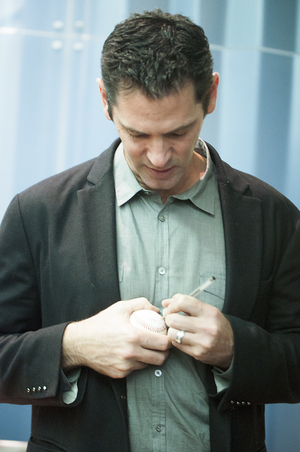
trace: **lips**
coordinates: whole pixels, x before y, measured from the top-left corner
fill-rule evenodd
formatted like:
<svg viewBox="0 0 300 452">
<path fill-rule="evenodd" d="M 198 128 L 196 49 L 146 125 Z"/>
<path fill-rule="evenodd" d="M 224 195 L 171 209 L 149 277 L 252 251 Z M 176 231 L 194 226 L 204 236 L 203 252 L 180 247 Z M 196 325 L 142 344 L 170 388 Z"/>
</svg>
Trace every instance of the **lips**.
<svg viewBox="0 0 300 452">
<path fill-rule="evenodd" d="M 171 167 L 167 169 L 161 170 L 156 169 L 154 168 L 146 167 L 147 169 L 150 173 L 155 175 L 159 177 L 160 176 L 162 177 L 170 174 L 175 167 Z"/>
</svg>

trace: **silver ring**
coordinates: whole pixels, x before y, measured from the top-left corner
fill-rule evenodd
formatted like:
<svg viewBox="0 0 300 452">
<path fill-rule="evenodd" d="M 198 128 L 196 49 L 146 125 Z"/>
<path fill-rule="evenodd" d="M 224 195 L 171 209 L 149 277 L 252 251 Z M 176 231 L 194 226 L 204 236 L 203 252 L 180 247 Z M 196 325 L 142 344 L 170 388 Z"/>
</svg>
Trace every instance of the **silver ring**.
<svg viewBox="0 0 300 452">
<path fill-rule="evenodd" d="M 182 344 L 182 339 L 184 338 L 185 332 L 183 330 L 179 330 L 181 331 L 178 331 L 175 341 L 176 343 L 181 344 Z"/>
</svg>

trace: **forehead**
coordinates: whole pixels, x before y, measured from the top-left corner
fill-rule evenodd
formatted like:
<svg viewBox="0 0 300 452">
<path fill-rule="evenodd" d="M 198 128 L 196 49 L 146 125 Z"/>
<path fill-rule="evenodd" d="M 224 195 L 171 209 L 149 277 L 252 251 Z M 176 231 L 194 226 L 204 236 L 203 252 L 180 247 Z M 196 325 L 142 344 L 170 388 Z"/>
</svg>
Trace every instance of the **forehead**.
<svg viewBox="0 0 300 452">
<path fill-rule="evenodd" d="M 157 101 L 157 102 L 166 98 L 176 97 L 180 97 L 182 95 L 189 95 L 190 98 L 193 95 L 196 101 L 196 93 L 195 86 L 192 80 L 187 79 L 183 84 L 179 86 L 175 86 L 169 89 L 169 91 L 164 94 L 160 90 L 156 91 L 158 92 L 150 90 L 148 93 L 148 90 L 138 86 L 134 86 L 133 83 L 119 82 L 118 89 L 116 93 L 115 101 L 116 105 L 120 100 L 125 100 L 127 97 L 140 95 L 150 100 Z"/>
<path fill-rule="evenodd" d="M 175 129 L 191 122 L 197 118 L 203 111 L 201 103 L 196 102 L 193 83 L 189 83 L 177 91 L 170 94 L 159 99 L 153 99 L 148 97 L 139 89 L 134 89 L 129 91 L 121 90 L 117 96 L 116 103 L 113 107 L 113 117 L 115 122 L 119 122 L 126 127 L 142 131 L 146 133 L 154 127 L 167 131 Z"/>
</svg>

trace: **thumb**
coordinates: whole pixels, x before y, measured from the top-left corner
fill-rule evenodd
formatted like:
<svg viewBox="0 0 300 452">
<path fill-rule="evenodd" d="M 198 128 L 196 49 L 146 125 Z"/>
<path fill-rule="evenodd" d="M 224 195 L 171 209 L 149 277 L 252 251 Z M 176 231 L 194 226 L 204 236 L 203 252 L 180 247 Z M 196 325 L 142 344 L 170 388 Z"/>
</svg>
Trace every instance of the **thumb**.
<svg viewBox="0 0 300 452">
<path fill-rule="evenodd" d="M 159 308 L 158 308 L 154 306 L 144 297 L 139 297 L 141 298 L 137 298 L 130 300 L 126 301 L 126 306 L 129 313 L 130 314 L 135 311 L 145 309 L 152 310 L 156 312 L 159 312 Z"/>
</svg>

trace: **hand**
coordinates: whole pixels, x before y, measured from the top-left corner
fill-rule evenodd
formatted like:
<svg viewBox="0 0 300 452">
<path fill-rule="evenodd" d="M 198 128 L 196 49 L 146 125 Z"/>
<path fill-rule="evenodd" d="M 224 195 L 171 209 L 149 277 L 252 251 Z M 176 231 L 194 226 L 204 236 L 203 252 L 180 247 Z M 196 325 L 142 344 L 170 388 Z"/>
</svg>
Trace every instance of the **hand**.
<svg viewBox="0 0 300 452">
<path fill-rule="evenodd" d="M 158 311 L 145 297 L 131 300 L 117 302 L 105 310 L 83 321 L 71 323 L 66 328 L 63 339 L 62 354 L 62 365 L 64 370 L 79 366 L 87 366 L 102 374 L 115 378 L 123 378 L 134 370 L 143 368 L 150 364 L 161 365 L 167 357 L 171 343 L 169 337 L 133 327 L 130 322 L 130 313 L 140 309 L 150 309 Z"/>
<path fill-rule="evenodd" d="M 234 347 L 233 331 L 229 322 L 223 314 L 216 308 L 187 295 L 176 294 L 170 299 L 165 300 L 161 303 L 165 308 L 163 312 L 167 326 L 169 326 L 168 335 L 172 341 L 172 345 L 198 360 L 204 363 L 216 366 L 222 369 L 227 369 L 230 365 L 233 357 Z M 185 333 L 181 344 L 174 342 L 179 330 L 183 330 Z M 186 315 L 178 314 L 182 310 Z"/>
</svg>

